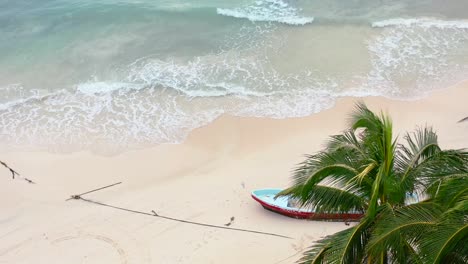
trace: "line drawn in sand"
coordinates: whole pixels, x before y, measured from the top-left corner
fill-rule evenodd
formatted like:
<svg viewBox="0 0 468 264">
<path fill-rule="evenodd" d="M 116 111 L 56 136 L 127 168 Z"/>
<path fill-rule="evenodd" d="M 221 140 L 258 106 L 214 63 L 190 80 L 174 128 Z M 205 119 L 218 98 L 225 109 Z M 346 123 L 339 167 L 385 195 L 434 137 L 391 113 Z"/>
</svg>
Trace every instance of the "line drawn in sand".
<svg viewBox="0 0 468 264">
<path fill-rule="evenodd" d="M 120 260 L 120 264 L 128 264 L 128 257 L 125 251 L 117 242 L 110 238 L 105 236 L 84 233 L 80 233 L 76 235 L 65 236 L 54 240 L 51 243 L 55 245 L 69 240 L 84 239 L 92 239 L 100 241 L 106 243 L 106 244 L 111 246 L 119 256 Z"/>
</svg>

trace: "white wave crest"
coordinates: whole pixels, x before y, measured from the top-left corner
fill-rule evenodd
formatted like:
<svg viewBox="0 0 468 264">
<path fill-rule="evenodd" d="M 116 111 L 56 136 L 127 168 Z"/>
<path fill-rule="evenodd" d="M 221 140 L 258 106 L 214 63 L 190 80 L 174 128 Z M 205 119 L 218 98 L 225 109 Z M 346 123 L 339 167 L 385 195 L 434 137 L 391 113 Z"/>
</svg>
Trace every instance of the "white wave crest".
<svg viewBox="0 0 468 264">
<path fill-rule="evenodd" d="M 308 24 L 313 22 L 314 18 L 312 17 L 302 17 L 298 15 L 299 9 L 292 7 L 288 4 L 282 0 L 259 0 L 253 5 L 238 8 L 230 9 L 217 8 L 217 13 L 221 15 L 233 17 L 238 18 L 244 18 L 254 22 L 277 22 L 292 25 L 303 25 Z"/>
<path fill-rule="evenodd" d="M 410 27 L 415 26 L 427 28 L 438 28 L 442 29 L 447 28 L 468 29 L 468 20 L 442 20 L 434 18 L 394 18 L 386 20 L 379 21 L 372 23 L 372 27 L 393 27 L 397 26 L 402 27 Z"/>
<path fill-rule="evenodd" d="M 94 94 L 106 93 L 119 90 L 122 89 L 139 89 L 144 88 L 140 85 L 137 85 L 132 83 L 118 82 L 96 82 L 88 81 L 90 82 L 81 83 L 76 86 L 76 90 L 82 93 L 91 95 Z"/>
<path fill-rule="evenodd" d="M 0 106 L 0 145 L 5 142 L 14 146 L 31 146 L 60 151 L 87 149 L 108 153 L 109 147 L 118 152 L 130 147 L 146 146 L 150 144 L 175 143 L 183 141 L 191 130 L 211 122 L 223 113 L 242 116 L 262 116 L 278 118 L 305 116 L 331 106 L 335 98 L 325 91 L 333 84 L 315 79 L 312 75 L 305 72 L 296 76 L 281 74 L 261 63 L 258 58 L 244 57 L 236 53 L 221 53 L 187 61 L 148 59 L 140 60 L 130 66 L 128 77 L 120 82 L 114 81 L 90 81 L 75 85 L 73 90 L 61 90 L 53 93 L 31 96 L 19 96 L 24 89 L 20 86 L 10 87 L 11 92 L 18 100 L 9 102 Z"/>
<path fill-rule="evenodd" d="M 156 86 L 173 89 L 189 97 L 252 96 L 263 96 L 270 95 L 275 89 L 269 81 L 266 73 L 270 69 L 265 69 L 258 58 L 242 57 L 238 52 L 227 53 L 214 54 L 198 57 L 189 61 L 179 62 L 172 60 L 166 60 L 152 59 L 139 61 L 131 65 L 130 72 L 127 78 L 128 82 L 135 84 L 141 84 L 145 87 L 152 87 Z"/>
<path fill-rule="evenodd" d="M 389 20 L 378 22 L 372 26 L 388 28 L 379 30 L 368 42 L 367 46 L 371 59 L 371 70 L 351 87 L 338 77 L 328 77 L 319 72 L 306 70 L 292 73 L 284 73 L 277 69 L 261 51 L 269 42 L 267 33 L 258 44 L 254 37 L 252 48 L 245 48 L 245 42 L 234 43 L 231 49 L 194 58 L 178 58 L 162 59 L 145 57 L 136 61 L 124 69 L 119 79 L 108 79 L 89 81 L 52 93 L 28 89 L 20 84 L 13 84 L 0 89 L 2 96 L 0 103 L 0 149 L 3 141 L 9 144 L 42 146 L 50 151 L 50 146 L 74 146 L 78 149 L 98 149 L 113 146 L 121 151 L 131 147 L 145 146 L 149 144 L 174 143 L 183 141 L 189 132 L 212 121 L 224 113 L 240 116 L 250 116 L 280 118 L 307 116 L 332 106 L 339 96 L 356 96 L 379 95 L 391 97 L 412 96 L 440 84 L 440 75 L 449 78 L 456 67 L 451 59 L 462 53 L 467 46 L 468 32 L 461 24 L 447 21 L 424 19 L 407 20 Z M 284 3 L 281 7 L 287 10 L 289 6 L 282 1 L 261 1 L 267 3 Z M 414 87 L 414 93 L 409 93 L 400 87 Z M 241 34 L 251 36 L 250 30 Z M 244 38 L 233 37 L 234 41 Z"/>
</svg>

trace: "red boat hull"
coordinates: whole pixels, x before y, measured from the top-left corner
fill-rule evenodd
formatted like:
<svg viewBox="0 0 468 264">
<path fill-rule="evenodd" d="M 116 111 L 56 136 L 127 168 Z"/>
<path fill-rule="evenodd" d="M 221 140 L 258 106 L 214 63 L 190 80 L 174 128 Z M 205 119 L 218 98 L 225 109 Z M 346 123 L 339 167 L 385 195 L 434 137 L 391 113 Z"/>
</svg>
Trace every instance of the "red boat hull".
<svg viewBox="0 0 468 264">
<path fill-rule="evenodd" d="M 361 213 L 344 213 L 340 214 L 336 213 L 319 213 L 299 211 L 294 210 L 290 210 L 273 205 L 265 202 L 259 199 L 254 195 L 251 197 L 258 202 L 266 209 L 286 216 L 294 218 L 303 219 L 323 220 L 344 221 L 357 221 L 364 215 Z"/>
</svg>

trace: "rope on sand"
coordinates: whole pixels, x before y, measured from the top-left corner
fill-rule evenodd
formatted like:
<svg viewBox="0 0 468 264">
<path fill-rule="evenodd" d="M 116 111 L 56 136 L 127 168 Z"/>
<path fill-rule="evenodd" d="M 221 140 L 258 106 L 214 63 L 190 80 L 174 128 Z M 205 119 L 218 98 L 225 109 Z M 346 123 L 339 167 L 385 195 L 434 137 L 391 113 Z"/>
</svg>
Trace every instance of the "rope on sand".
<svg viewBox="0 0 468 264">
<path fill-rule="evenodd" d="M 121 184 L 123 182 L 119 182 L 117 183 L 116 183 L 102 187 L 85 192 L 77 195 L 73 195 L 69 197 L 66 201 L 73 199 L 82 199 L 81 196 L 94 192 L 108 188 Z"/>
<path fill-rule="evenodd" d="M 172 221 L 175 221 L 183 223 L 202 226 L 206 227 L 222 229 L 234 231 L 246 232 L 258 234 L 265 235 L 273 236 L 283 238 L 292 239 L 294 238 L 278 234 L 272 233 L 253 230 L 236 228 L 209 224 L 198 222 L 196 222 L 170 217 L 157 214 L 153 209 L 151 213 L 120 207 L 104 203 L 88 199 L 83 198 L 82 195 L 114 186 L 121 183 L 121 182 L 118 183 L 99 188 L 79 195 L 72 195 L 68 200 L 72 199 L 79 200 L 97 205 L 98 205 L 115 209 L 132 213 L 161 218 Z"/>
<path fill-rule="evenodd" d="M 0 161 L 1 166 L 2 165 L 10 171 L 12 175 L 12 179 L 16 179 L 14 178 L 17 177 L 21 179 L 26 181 L 31 184 L 35 184 L 35 182 L 27 178 L 23 177 L 16 171 L 10 167 L 4 162 Z"/>
</svg>

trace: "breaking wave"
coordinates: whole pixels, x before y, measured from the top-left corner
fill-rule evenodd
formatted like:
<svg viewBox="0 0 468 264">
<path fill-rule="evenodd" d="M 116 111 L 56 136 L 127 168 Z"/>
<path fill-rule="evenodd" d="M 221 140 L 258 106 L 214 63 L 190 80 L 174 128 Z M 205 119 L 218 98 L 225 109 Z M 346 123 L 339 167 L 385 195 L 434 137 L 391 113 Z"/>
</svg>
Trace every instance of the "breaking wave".
<svg viewBox="0 0 468 264">
<path fill-rule="evenodd" d="M 221 15 L 238 18 L 244 18 L 254 22 L 277 22 L 286 24 L 291 25 L 303 25 L 308 24 L 313 22 L 314 18 L 312 17 L 303 17 L 298 14 L 300 9 L 291 6 L 283 0 L 258 0 L 252 5 L 231 9 L 217 8 L 217 13 Z"/>
<path fill-rule="evenodd" d="M 272 68 L 261 64 L 258 57 L 241 56 L 237 53 L 226 52 L 218 54 L 200 57 L 187 61 L 144 59 L 130 65 L 126 77 L 119 81 L 103 81 L 95 80 L 78 84 L 72 89 L 65 89 L 51 93 L 42 94 L 38 91 L 31 90 L 31 96 L 20 94 L 24 89 L 19 84 L 8 89 L 19 93 L 14 97 L 25 98 L 0 104 L 0 133 L 2 141 L 14 146 L 32 146 L 54 151 L 63 151 L 81 149 L 89 149 L 96 152 L 110 152 L 109 148 L 114 148 L 113 152 L 118 152 L 129 147 L 142 147 L 151 144 L 174 143 L 182 142 L 192 130 L 211 122 L 223 113 L 242 116 L 252 116 L 278 118 L 305 116 L 326 108 L 333 104 L 333 98 L 326 89 L 334 84 L 322 82 L 306 72 L 290 75 L 280 74 Z"/>
<path fill-rule="evenodd" d="M 371 69 L 362 76 L 355 77 L 360 81 L 348 87 L 349 80 L 340 80 L 338 76 L 329 76 L 325 73 L 306 69 L 292 73 L 282 73 L 274 67 L 263 49 L 284 45 L 275 33 L 276 26 L 269 24 L 267 28 L 257 24 L 253 30 L 262 32 L 260 37 L 247 30 L 227 38 L 226 48 L 219 52 L 190 58 L 181 57 L 164 59 L 147 57 L 138 60 L 124 67 L 116 79 L 94 79 L 52 92 L 27 89 L 19 84 L 0 87 L 0 142 L 15 146 L 29 145 L 55 151 L 63 151 L 64 145 L 72 150 L 89 149 L 98 152 L 104 149 L 106 153 L 112 148 L 117 152 L 130 148 L 147 146 L 153 144 L 182 142 L 192 130 L 209 123 L 224 113 L 241 116 L 281 118 L 306 116 L 323 110 L 332 106 L 338 97 L 379 95 L 401 98 L 417 96 L 438 86 L 445 86 L 442 80 L 458 81 L 454 73 L 460 68 L 466 73 L 466 62 L 459 64 L 455 59 L 468 48 L 468 27 L 465 21 L 447 21 L 428 18 L 403 19 L 397 18 L 372 23 L 375 33 L 366 40 Z M 244 14 L 253 15 L 261 11 L 264 17 L 304 19 L 313 19 L 298 17 L 298 10 L 279 0 L 257 1 L 256 6 L 237 10 L 251 10 Z M 274 14 L 276 4 L 282 15 Z"/>
</svg>

